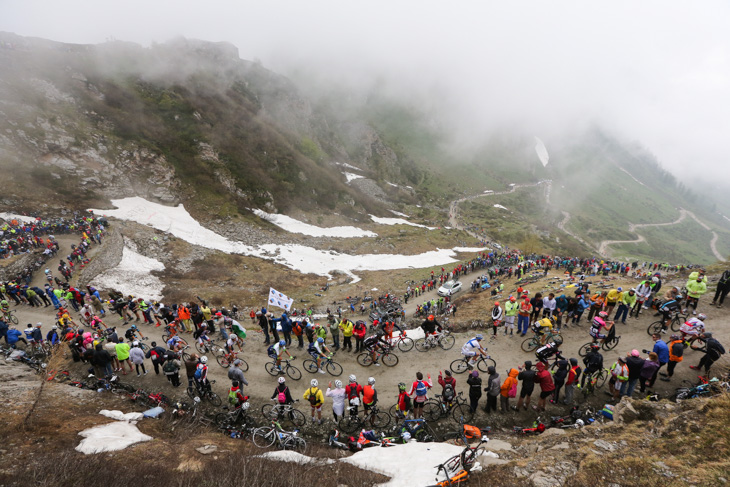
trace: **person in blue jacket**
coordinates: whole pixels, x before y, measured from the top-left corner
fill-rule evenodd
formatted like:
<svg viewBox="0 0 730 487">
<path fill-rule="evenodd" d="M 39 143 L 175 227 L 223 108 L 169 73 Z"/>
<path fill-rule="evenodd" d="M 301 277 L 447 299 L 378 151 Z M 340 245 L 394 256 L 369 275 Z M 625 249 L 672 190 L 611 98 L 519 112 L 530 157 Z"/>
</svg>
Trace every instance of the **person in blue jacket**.
<svg viewBox="0 0 730 487">
<path fill-rule="evenodd" d="M 28 343 L 27 340 L 23 337 L 23 333 L 13 327 L 12 327 L 7 331 L 6 340 L 10 347 L 15 348 L 17 342 L 22 341 L 27 347 Z"/>
<path fill-rule="evenodd" d="M 653 334 L 652 338 L 655 342 L 653 349 L 653 352 L 657 354 L 659 363 L 659 367 L 654 373 L 648 383 L 648 387 L 653 387 L 657 377 L 659 370 L 666 365 L 669 361 L 669 352 L 668 345 L 661 338 L 661 334 Z"/>
</svg>

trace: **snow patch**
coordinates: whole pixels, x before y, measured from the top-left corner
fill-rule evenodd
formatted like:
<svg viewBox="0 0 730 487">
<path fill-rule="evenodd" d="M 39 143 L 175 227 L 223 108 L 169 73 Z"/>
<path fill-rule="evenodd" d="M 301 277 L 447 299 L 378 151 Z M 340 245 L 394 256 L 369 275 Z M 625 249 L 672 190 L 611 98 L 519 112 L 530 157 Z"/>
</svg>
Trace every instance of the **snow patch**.
<svg viewBox="0 0 730 487">
<path fill-rule="evenodd" d="M 255 456 L 258 458 L 263 458 L 271 460 L 276 460 L 286 462 L 301 464 L 328 465 L 336 462 L 334 461 L 336 460 L 324 458 L 324 459 L 313 458 L 294 451 L 282 450 L 284 451 L 271 451 Z"/>
<path fill-rule="evenodd" d="M 302 234 L 315 237 L 337 237 L 341 238 L 362 237 L 377 237 L 377 233 L 371 231 L 363 230 L 353 226 L 321 227 L 308 224 L 285 215 L 277 214 L 271 214 L 258 209 L 252 211 L 258 216 L 289 232 Z"/>
<path fill-rule="evenodd" d="M 166 268 L 163 263 L 155 259 L 144 256 L 131 249 L 128 245 L 134 245 L 130 242 L 125 242 L 121 261 L 116 267 L 109 269 L 95 277 L 90 284 L 102 289 L 114 289 L 126 295 L 142 296 L 155 300 L 161 299 L 164 285 L 158 277 L 151 274 L 151 271 L 162 271 Z"/>
<path fill-rule="evenodd" d="M 386 181 L 387 184 L 393 187 L 397 187 L 395 188 L 399 187 L 399 185 Z"/>
<path fill-rule="evenodd" d="M 335 164 L 339 165 L 343 167 L 359 171 L 361 171 L 363 170 L 350 164 L 346 163 L 335 162 Z"/>
<path fill-rule="evenodd" d="M 409 215 L 407 215 L 403 213 L 393 210 L 389 210 L 389 211 L 397 216 L 400 216 L 404 218 L 409 218 Z"/>
<path fill-rule="evenodd" d="M 503 206 L 498 204 L 494 204 L 493 207 L 497 208 L 501 208 L 502 209 L 507 210 L 507 208 Z"/>
<path fill-rule="evenodd" d="M 344 176 L 345 175 L 347 182 L 348 183 L 356 179 L 364 178 L 364 176 L 348 172 L 343 172 Z"/>
<path fill-rule="evenodd" d="M 75 449 L 85 454 L 90 454 L 121 450 L 136 443 L 141 442 L 151 441 L 153 438 L 140 432 L 136 425 L 132 423 L 124 421 L 117 421 L 107 424 L 98 426 L 81 431 L 79 435 L 85 437 Z"/>
<path fill-rule="evenodd" d="M 454 247 L 453 250 L 457 252 L 481 252 L 485 250 L 489 250 L 488 248 L 484 247 L 478 247 L 474 248 L 470 247 Z"/>
<path fill-rule="evenodd" d="M 36 218 L 5 212 L 0 213 L 0 218 L 9 222 L 13 220 L 16 220 L 20 222 L 29 223 L 35 222 Z"/>
<path fill-rule="evenodd" d="M 124 413 L 118 410 L 101 410 L 98 414 L 120 421 L 137 421 L 143 419 L 143 413 L 136 412 Z"/>
<path fill-rule="evenodd" d="M 140 197 L 111 200 L 116 209 L 108 210 L 91 210 L 96 213 L 146 225 L 168 233 L 189 243 L 210 249 L 268 259 L 300 272 L 330 277 L 333 272 L 338 271 L 350 276 L 355 283 L 360 280 L 353 271 L 374 271 L 407 268 L 424 268 L 456 262 L 456 252 L 451 249 L 438 249 L 413 255 L 381 254 L 349 255 L 292 244 L 281 245 L 269 244 L 254 247 L 230 240 L 204 227 L 189 214 L 182 205 L 171 207 L 148 201 Z M 149 293 L 139 292 L 135 294 L 153 297 Z"/>
<path fill-rule="evenodd" d="M 403 224 L 421 228 L 425 228 L 429 230 L 435 230 L 437 227 L 430 227 L 423 225 L 414 223 L 409 221 L 402 218 L 383 218 L 375 216 L 370 214 L 371 219 L 375 222 L 380 224 L 391 225 Z"/>
</svg>

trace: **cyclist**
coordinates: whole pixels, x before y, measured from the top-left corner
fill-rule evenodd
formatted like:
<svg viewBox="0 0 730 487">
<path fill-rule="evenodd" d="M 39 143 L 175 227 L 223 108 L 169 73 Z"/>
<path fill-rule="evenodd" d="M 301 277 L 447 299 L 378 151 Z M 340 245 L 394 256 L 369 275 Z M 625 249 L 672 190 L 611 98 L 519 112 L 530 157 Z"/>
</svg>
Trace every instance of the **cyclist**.
<svg viewBox="0 0 730 487">
<path fill-rule="evenodd" d="M 535 352 L 538 361 L 544 363 L 545 365 L 549 365 L 549 358 L 555 357 L 559 359 L 563 359 L 561 352 L 559 348 L 562 344 L 562 339 L 558 336 L 554 336 L 551 341 L 544 345 L 538 348 Z"/>
<path fill-rule="evenodd" d="M 555 319 L 554 317 L 550 316 L 533 322 L 531 326 L 533 331 L 538 339 L 540 344 L 544 345 L 548 335 L 547 334 L 552 331 Z"/>
<path fill-rule="evenodd" d="M 374 387 L 375 381 L 374 377 L 368 377 L 368 385 L 363 387 L 363 404 L 365 412 L 366 412 L 376 404 L 378 400 L 377 393 Z"/>
<path fill-rule="evenodd" d="M 60 341 L 58 333 L 58 328 L 56 325 L 52 325 L 51 330 L 47 333 L 46 337 L 46 341 L 47 341 L 52 345 L 57 345 Z"/>
<path fill-rule="evenodd" d="M 442 328 L 441 326 L 432 314 L 420 325 L 425 335 L 427 343 L 430 345 L 434 343 L 431 337 L 435 337 L 441 332 Z"/>
<path fill-rule="evenodd" d="M 229 391 L 229 403 L 236 409 L 242 406 L 248 399 L 248 397 L 243 395 L 240 389 L 240 384 L 238 380 L 232 380 L 232 386 Z"/>
<path fill-rule="evenodd" d="M 321 363 L 323 358 L 326 360 L 327 356 L 325 353 L 330 354 L 332 353 L 326 345 L 324 338 L 318 337 L 316 341 L 309 345 L 308 352 L 316 362 L 319 373 L 324 374 L 325 372 L 322 368 Z M 320 415 L 321 417 L 321 410 Z"/>
<path fill-rule="evenodd" d="M 406 391 L 406 384 L 402 382 L 398 384 L 399 393 L 397 401 L 396 415 L 398 419 L 402 419 L 406 418 L 408 414 L 411 409 L 411 399 L 408 395 Z"/>
<path fill-rule="evenodd" d="M 705 326 L 704 321 L 708 318 L 704 313 L 700 313 L 697 317 L 693 317 L 689 319 L 680 327 L 680 331 L 682 334 L 683 341 L 688 337 L 699 337 L 705 330 Z"/>
<path fill-rule="evenodd" d="M 7 300 L 3 299 L 4 300 L 0 301 L 0 310 L 3 314 L 4 315 L 8 314 L 10 311 L 9 304 Z"/>
<path fill-rule="evenodd" d="M 280 404 L 292 404 L 294 401 L 291 395 L 288 387 L 286 386 L 284 377 L 278 377 L 278 384 L 274 392 L 271 397 L 272 400 L 276 400 Z"/>
<path fill-rule="evenodd" d="M 210 337 L 208 336 L 209 332 L 207 325 L 204 321 L 194 333 L 192 338 L 197 339 L 198 344 L 205 349 L 207 349 L 207 342 L 210 342 Z"/>
<path fill-rule="evenodd" d="M 389 349 L 389 343 L 385 339 L 382 330 L 377 330 L 376 334 L 369 337 L 363 342 L 363 346 L 369 353 L 375 366 L 380 366 L 378 353 L 383 354 Z"/>
<path fill-rule="evenodd" d="M 295 358 L 286 350 L 286 344 L 285 340 L 280 340 L 279 342 L 272 345 L 268 347 L 267 352 L 269 357 L 275 360 L 277 368 L 280 374 L 284 373 L 281 367 L 281 363 L 282 357 L 284 353 L 291 359 Z"/>
<path fill-rule="evenodd" d="M 183 343 L 181 337 L 177 335 L 173 335 L 167 342 L 167 345 L 170 350 L 177 352 L 181 351 L 183 347 Z"/>
<path fill-rule="evenodd" d="M 309 401 L 311 408 L 311 415 L 312 423 L 315 423 L 315 411 L 317 414 L 317 420 L 318 424 L 322 424 L 321 409 L 324 402 L 324 397 L 322 391 L 318 387 L 318 382 L 316 379 L 312 379 L 310 383 L 310 388 L 305 391 L 303 398 Z"/>
<path fill-rule="evenodd" d="M 405 332 L 393 321 L 384 321 L 381 326 L 383 332 L 386 336 L 388 341 L 393 338 L 393 332 L 396 328 L 401 335 Z"/>
<path fill-rule="evenodd" d="M 585 368 L 581 378 L 580 388 L 584 386 L 586 378 L 590 376 L 594 373 L 603 369 L 603 357 L 600 351 L 600 345 L 594 342 L 591 346 L 591 351 L 584 357 L 583 361 Z"/>
<path fill-rule="evenodd" d="M 136 325 L 133 324 L 132 326 L 125 331 L 125 338 L 129 341 L 133 341 L 138 339 L 137 334 L 139 331 Z"/>
<path fill-rule="evenodd" d="M 678 313 L 680 309 L 680 301 L 683 295 L 677 294 L 674 299 L 670 299 L 666 301 L 659 307 L 658 312 L 662 314 L 662 326 L 661 333 L 665 333 L 669 323 L 674 314 Z"/>
<path fill-rule="evenodd" d="M 345 387 L 345 391 L 346 395 L 350 408 L 350 414 L 356 416 L 358 412 L 358 407 L 360 404 L 360 395 L 362 394 L 363 388 L 357 383 L 355 375 L 349 375 L 349 384 Z"/>
<path fill-rule="evenodd" d="M 236 345 L 238 348 L 241 352 L 243 342 L 238 335 L 232 333 L 227 336 L 224 348 L 228 354 L 234 354 Z"/>
<path fill-rule="evenodd" d="M 614 321 L 609 321 L 608 323 L 605 321 L 608 316 L 608 312 L 602 311 L 598 313 L 598 316 L 594 317 L 591 323 L 591 327 L 589 333 L 596 343 L 599 339 L 602 344 L 609 335 L 610 334 L 602 334 L 600 330 L 605 329 L 607 333 L 612 329 L 614 325 Z"/>
<path fill-rule="evenodd" d="M 207 356 L 202 356 L 199 362 L 196 367 L 196 370 L 194 374 L 194 379 L 200 391 L 207 393 L 211 392 L 211 386 L 210 382 L 207 377 L 208 371 L 207 360 L 208 362 Z"/>
<path fill-rule="evenodd" d="M 462 346 L 461 353 L 464 357 L 469 357 L 468 364 L 468 369 L 472 370 L 475 365 L 477 361 L 477 354 L 486 355 L 486 349 L 482 347 L 481 342 L 483 340 L 483 336 L 480 333 L 473 338 L 469 340 Z"/>
</svg>

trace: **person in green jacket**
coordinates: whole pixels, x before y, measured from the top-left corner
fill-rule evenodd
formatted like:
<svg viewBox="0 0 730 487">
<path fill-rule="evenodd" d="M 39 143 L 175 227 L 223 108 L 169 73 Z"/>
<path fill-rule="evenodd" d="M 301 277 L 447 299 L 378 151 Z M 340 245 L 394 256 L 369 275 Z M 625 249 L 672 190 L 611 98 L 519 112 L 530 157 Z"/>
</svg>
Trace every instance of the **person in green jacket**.
<svg viewBox="0 0 730 487">
<path fill-rule="evenodd" d="M 504 306 L 505 312 L 505 336 L 509 327 L 510 330 L 510 335 L 513 335 L 515 318 L 517 314 L 519 306 L 514 296 L 510 296 L 509 300 L 507 300 Z"/>
<path fill-rule="evenodd" d="M 125 343 L 123 338 L 119 336 L 119 343 L 116 344 L 115 348 L 118 360 L 122 371 L 125 376 L 127 373 L 124 366 L 126 362 L 129 367 L 129 371 L 132 372 L 132 365 L 129 358 L 130 346 L 126 343 Z"/>
<path fill-rule="evenodd" d="M 620 320 L 622 324 L 626 324 L 625 321 L 629 311 L 634 307 L 637 298 L 635 289 L 631 288 L 629 291 L 625 291 L 621 293 L 619 301 L 619 305 L 615 315 L 614 316 L 613 321 L 618 321 Z"/>
<path fill-rule="evenodd" d="M 682 313 L 686 314 L 689 307 L 693 307 L 693 314 L 696 315 L 697 305 L 700 297 L 707 292 L 707 286 L 703 275 L 698 275 L 695 280 L 689 279 L 685 287 L 687 288 L 687 295 L 686 306 Z"/>
<path fill-rule="evenodd" d="M 331 336 L 333 340 L 334 350 L 339 350 L 340 346 L 340 332 L 338 320 L 331 313 L 327 316 Z"/>
</svg>

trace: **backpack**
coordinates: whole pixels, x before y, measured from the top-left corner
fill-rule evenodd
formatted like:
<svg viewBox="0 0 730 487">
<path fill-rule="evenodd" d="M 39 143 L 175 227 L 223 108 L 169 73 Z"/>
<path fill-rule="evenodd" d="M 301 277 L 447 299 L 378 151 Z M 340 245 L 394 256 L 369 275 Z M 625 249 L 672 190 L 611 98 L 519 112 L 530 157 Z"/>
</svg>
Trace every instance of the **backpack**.
<svg viewBox="0 0 730 487">
<path fill-rule="evenodd" d="M 311 406 L 314 407 L 318 404 L 318 401 L 316 391 L 314 388 L 310 388 L 309 393 L 308 400 Z"/>
<path fill-rule="evenodd" d="M 229 402 L 230 404 L 235 406 L 238 402 L 237 393 L 238 392 L 231 389 L 228 396 Z"/>
<path fill-rule="evenodd" d="M 454 391 L 453 387 L 451 383 L 445 383 L 443 391 L 443 396 L 446 401 L 450 401 L 453 399 L 454 395 Z"/>
<path fill-rule="evenodd" d="M 515 398 L 517 394 L 517 380 L 514 380 L 512 384 L 510 389 L 508 392 L 508 397 L 511 398 Z"/>
<path fill-rule="evenodd" d="M 282 391 L 279 391 L 277 398 L 278 403 L 281 404 L 285 404 L 286 402 L 286 391 L 289 389 L 285 387 L 286 388 Z"/>
<path fill-rule="evenodd" d="M 672 349 L 671 351 L 673 356 L 677 357 L 681 357 L 683 356 L 684 346 L 681 342 L 677 342 L 672 345 Z"/>
<path fill-rule="evenodd" d="M 419 398 L 420 397 L 426 396 L 428 388 L 424 381 L 420 380 L 422 381 L 418 381 L 416 389 L 416 394 Z"/>
<path fill-rule="evenodd" d="M 404 411 L 410 411 L 412 408 L 411 399 L 406 393 L 403 398 L 404 407 Z"/>
<path fill-rule="evenodd" d="M 296 336 L 301 336 L 303 331 L 301 325 L 298 323 L 300 322 L 295 322 L 292 328 L 293 331 Z"/>
<path fill-rule="evenodd" d="M 174 375 L 174 374 L 177 370 L 177 368 L 174 363 L 173 360 L 167 360 L 163 366 L 163 372 L 167 375 Z"/>
<path fill-rule="evenodd" d="M 202 377 L 202 368 L 196 368 L 195 372 L 194 373 L 194 378 L 198 380 L 200 380 Z"/>
</svg>

